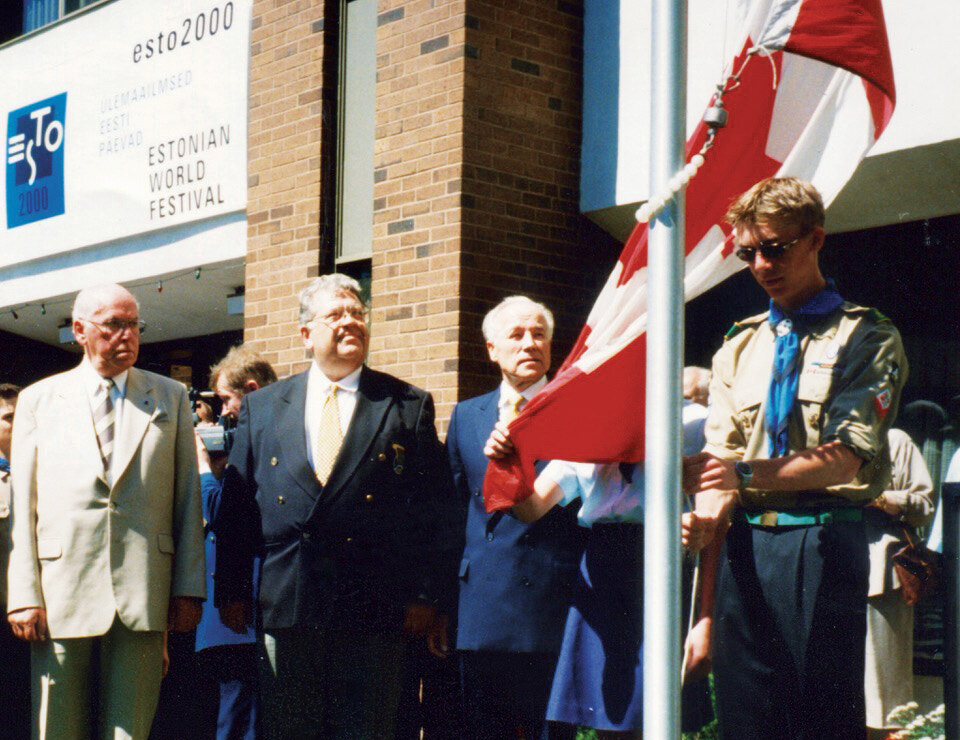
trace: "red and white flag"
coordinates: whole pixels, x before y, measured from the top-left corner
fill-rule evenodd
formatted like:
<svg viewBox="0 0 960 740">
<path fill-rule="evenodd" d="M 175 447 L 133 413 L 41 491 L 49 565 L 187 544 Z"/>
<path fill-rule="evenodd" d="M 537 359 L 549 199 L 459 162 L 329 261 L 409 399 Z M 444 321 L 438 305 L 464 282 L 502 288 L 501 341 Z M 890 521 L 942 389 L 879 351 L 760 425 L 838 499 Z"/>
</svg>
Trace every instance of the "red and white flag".
<svg viewBox="0 0 960 740">
<path fill-rule="evenodd" d="M 743 42 L 727 74 L 739 74 L 739 83 L 723 95 L 729 119 L 686 192 L 685 301 L 698 296 L 745 266 L 733 254 L 731 229 L 721 221 L 732 199 L 765 177 L 790 175 L 813 182 L 828 204 L 836 196 L 892 117 L 896 89 L 880 0 L 760 0 L 751 3 Z M 530 494 L 536 460 L 560 459 L 589 462 L 640 461 L 644 453 L 644 428 L 647 298 L 647 226 L 637 225 L 594 306 L 576 344 L 551 383 L 528 404 L 509 428 L 518 455 L 491 463 L 484 482 L 487 510 L 505 509 Z M 687 143 L 687 158 L 700 151 L 709 131 L 702 122 Z"/>
</svg>

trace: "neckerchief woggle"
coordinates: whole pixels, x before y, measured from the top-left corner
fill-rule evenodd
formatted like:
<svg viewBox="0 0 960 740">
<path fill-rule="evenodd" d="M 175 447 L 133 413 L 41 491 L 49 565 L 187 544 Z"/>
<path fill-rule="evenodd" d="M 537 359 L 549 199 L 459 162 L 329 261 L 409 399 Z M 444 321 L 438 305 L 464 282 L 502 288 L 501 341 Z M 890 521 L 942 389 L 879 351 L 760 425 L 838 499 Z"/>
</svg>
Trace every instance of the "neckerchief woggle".
<svg viewBox="0 0 960 740">
<path fill-rule="evenodd" d="M 766 407 L 765 420 L 768 437 L 768 454 L 770 458 L 783 456 L 789 453 L 788 436 L 788 425 L 789 417 L 796 400 L 799 380 L 800 333 L 804 330 L 804 319 L 827 316 L 843 304 L 843 299 L 836 290 L 832 280 L 827 280 L 827 286 L 796 311 L 788 315 L 771 300 L 768 320 L 776 336 L 774 347 L 774 356 Z"/>
</svg>

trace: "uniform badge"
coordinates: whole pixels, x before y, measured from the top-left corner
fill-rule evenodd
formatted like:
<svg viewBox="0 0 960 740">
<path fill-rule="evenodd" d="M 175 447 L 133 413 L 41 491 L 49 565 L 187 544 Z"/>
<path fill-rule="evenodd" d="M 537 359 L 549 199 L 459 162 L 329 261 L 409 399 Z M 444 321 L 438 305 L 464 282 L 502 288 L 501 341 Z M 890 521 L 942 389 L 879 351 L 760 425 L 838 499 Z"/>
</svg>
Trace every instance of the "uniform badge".
<svg viewBox="0 0 960 740">
<path fill-rule="evenodd" d="M 404 456 L 405 450 L 403 446 L 397 443 L 393 443 L 391 446 L 394 452 L 393 470 L 396 475 L 401 475 L 403 471 Z"/>
<path fill-rule="evenodd" d="M 793 325 L 791 319 L 785 318 L 776 324 L 776 333 L 778 337 L 782 337 L 790 333 L 793 329 Z"/>
<path fill-rule="evenodd" d="M 875 409 L 879 418 L 882 419 L 886 416 L 892 402 L 892 393 L 888 388 L 876 394 L 874 401 Z"/>
</svg>

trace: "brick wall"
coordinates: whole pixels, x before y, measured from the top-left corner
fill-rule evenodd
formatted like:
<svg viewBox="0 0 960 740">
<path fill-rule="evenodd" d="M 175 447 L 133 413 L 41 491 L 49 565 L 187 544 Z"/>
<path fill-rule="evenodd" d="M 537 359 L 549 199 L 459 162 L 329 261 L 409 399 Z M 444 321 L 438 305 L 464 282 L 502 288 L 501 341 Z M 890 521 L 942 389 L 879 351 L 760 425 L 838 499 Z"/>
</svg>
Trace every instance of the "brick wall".
<svg viewBox="0 0 960 740">
<path fill-rule="evenodd" d="M 431 390 L 438 405 L 438 416 L 446 417 L 457 399 L 461 222 L 461 179 L 463 163 L 463 112 L 465 45 L 465 2 L 381 0 L 378 5 L 377 56 L 377 106 L 375 162 L 374 239 L 372 265 L 373 329 L 371 364 Z"/>
<path fill-rule="evenodd" d="M 582 1 L 546 0 L 499 2 L 476 0 L 468 4 L 468 57 L 465 96 L 462 268 L 460 291 L 461 310 L 460 391 L 463 398 L 491 388 L 492 369 L 482 344 L 480 322 L 486 310 L 508 294 L 527 294 L 552 308 L 557 322 L 553 356 L 556 370 L 572 344 L 621 247 L 579 214 L 579 199 L 582 81 Z"/>
<path fill-rule="evenodd" d="M 480 331 L 481 315 L 506 295 L 525 293 L 550 305 L 556 313 L 555 366 L 563 359 L 620 247 L 578 214 L 583 2 L 556 0 L 378 0 L 374 213 L 372 270 L 373 326 L 370 363 L 433 392 L 442 428 L 455 401 L 493 388 L 498 375 L 487 359 Z M 248 232 L 245 339 L 254 343 L 285 375 L 306 365 L 297 332 L 295 293 L 313 276 L 332 267 L 332 192 L 335 149 L 337 2 L 255 0 L 251 55 Z"/>
<path fill-rule="evenodd" d="M 245 341 L 251 342 L 275 367 L 280 377 L 305 368 L 307 363 L 297 327 L 296 293 L 325 266 L 332 265 L 332 174 L 335 163 L 336 58 L 337 54 L 336 0 L 309 2 L 279 2 L 275 0 L 254 0 L 252 25 L 249 98 L 248 183 L 248 248 L 246 264 Z"/>
<path fill-rule="evenodd" d="M 436 394 L 439 417 L 444 421 L 455 401 L 493 388 L 498 376 L 486 356 L 479 326 L 484 313 L 506 295 L 525 293 L 550 305 L 558 319 L 555 364 L 561 362 L 619 248 L 578 214 L 582 36 L 582 2 L 460 0 L 407 2 L 383 0 L 379 3 L 375 211 L 373 271 L 374 329 L 372 364 L 417 383 Z"/>
</svg>

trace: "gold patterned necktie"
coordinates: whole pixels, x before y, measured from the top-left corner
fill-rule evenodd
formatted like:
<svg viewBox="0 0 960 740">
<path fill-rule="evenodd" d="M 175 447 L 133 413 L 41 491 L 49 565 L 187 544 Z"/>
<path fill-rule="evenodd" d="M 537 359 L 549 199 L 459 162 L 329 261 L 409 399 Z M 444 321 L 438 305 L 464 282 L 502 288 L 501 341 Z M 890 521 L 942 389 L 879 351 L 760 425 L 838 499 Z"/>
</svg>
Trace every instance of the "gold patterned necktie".
<svg viewBox="0 0 960 740">
<path fill-rule="evenodd" d="M 315 472 L 318 481 L 322 484 L 326 482 L 337 458 L 343 439 L 337 397 L 339 387 L 332 383 L 326 396 L 321 412 L 318 432 L 315 437 L 314 448 L 313 452 Z"/>
<path fill-rule="evenodd" d="M 100 383 L 94 398 L 96 405 L 93 415 L 95 429 L 105 473 L 110 471 L 114 443 L 115 421 L 115 411 L 111 395 L 111 391 L 115 384 L 112 378 L 105 378 Z"/>
<path fill-rule="evenodd" d="M 521 394 L 517 393 L 514 398 L 510 399 L 502 407 L 500 413 L 500 421 L 508 423 L 515 419 L 526 402 L 526 400 Z"/>
</svg>

